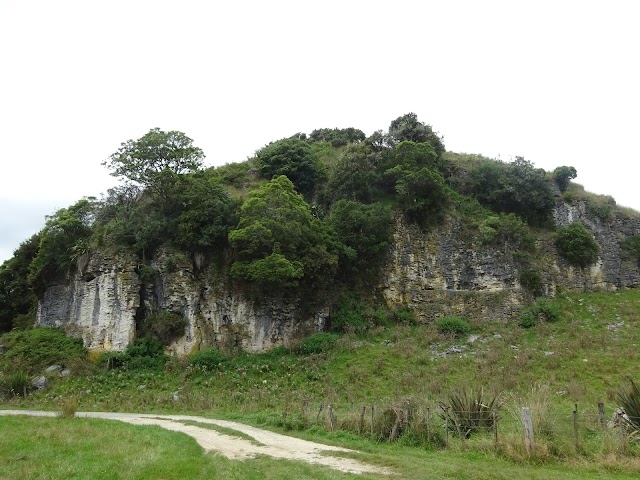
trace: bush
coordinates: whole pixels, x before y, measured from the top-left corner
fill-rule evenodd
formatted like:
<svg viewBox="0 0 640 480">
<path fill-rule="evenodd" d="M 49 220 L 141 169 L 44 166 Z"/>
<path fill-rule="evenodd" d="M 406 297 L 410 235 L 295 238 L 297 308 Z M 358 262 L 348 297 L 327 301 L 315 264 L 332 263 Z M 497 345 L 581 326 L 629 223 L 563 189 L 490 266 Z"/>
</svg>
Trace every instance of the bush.
<svg viewBox="0 0 640 480">
<path fill-rule="evenodd" d="M 164 352 L 164 346 L 159 340 L 151 337 L 141 337 L 129 344 L 124 352 L 106 352 L 101 355 L 98 360 L 98 364 L 103 366 L 108 369 L 142 370 L 145 369 L 159 370 L 163 369 L 169 357 Z"/>
<path fill-rule="evenodd" d="M 534 326 L 540 322 L 554 323 L 561 319 L 561 310 L 550 300 L 546 298 L 539 298 L 532 306 L 524 310 L 522 313 L 519 323 L 523 328 L 529 328 Z"/>
<path fill-rule="evenodd" d="M 222 370 L 225 362 L 226 358 L 218 349 L 211 347 L 196 352 L 191 355 L 189 363 L 193 366 L 202 368 L 211 371 Z"/>
<path fill-rule="evenodd" d="M 318 332 L 304 339 L 300 347 L 300 351 L 302 354 L 309 355 L 322 353 L 331 350 L 335 345 L 338 339 L 338 335 L 324 332 Z"/>
<path fill-rule="evenodd" d="M 597 260 L 599 251 L 599 246 L 592 236 L 582 224 L 578 223 L 574 223 L 566 227 L 559 229 L 556 235 L 556 246 L 560 255 L 564 258 L 572 265 L 577 267 L 584 268 L 592 264 Z"/>
<path fill-rule="evenodd" d="M 34 373 L 53 364 L 65 364 L 72 360 L 86 357 L 86 352 L 81 339 L 69 337 L 60 329 L 40 327 L 26 330 L 8 332 L 0 338 L 0 342 L 6 346 L 6 351 L 0 358 L 0 369 L 6 370 L 10 368 L 13 371 L 21 369 L 28 373 Z"/>
<path fill-rule="evenodd" d="M 436 325 L 439 331 L 444 334 L 451 334 L 455 336 L 461 336 L 468 333 L 471 329 L 471 326 L 467 320 L 461 317 L 457 316 L 446 316 L 436 320 Z"/>
<path fill-rule="evenodd" d="M 640 430 L 640 389 L 636 383 L 630 379 L 631 387 L 629 390 L 622 391 L 618 393 L 618 399 L 621 405 L 624 409 L 629 419 L 630 426 L 635 430 Z"/>
<path fill-rule="evenodd" d="M 164 344 L 168 344 L 174 339 L 183 335 L 187 324 L 186 318 L 180 314 L 168 311 L 158 311 L 143 320 L 142 333 L 147 336 L 157 339 Z"/>
<path fill-rule="evenodd" d="M 397 323 L 413 325 L 417 323 L 416 315 L 410 308 L 406 306 L 402 306 L 395 309 L 393 312 L 394 319 Z"/>
<path fill-rule="evenodd" d="M 448 423 L 449 430 L 462 437 L 469 438 L 472 433 L 485 432 L 490 431 L 494 426 L 494 422 L 498 417 L 494 413 L 498 408 L 495 397 L 490 400 L 483 397 L 484 393 L 482 388 L 476 391 L 463 389 L 449 395 L 449 404 L 441 403 L 441 406 L 444 412 L 440 414 L 441 418 L 446 419 Z"/>
<path fill-rule="evenodd" d="M 331 313 L 330 318 L 332 331 L 341 332 L 363 333 L 373 326 L 380 325 L 385 325 L 389 322 L 387 312 L 381 309 L 371 307 L 351 293 L 343 296 L 336 308 Z"/>
<path fill-rule="evenodd" d="M 524 269 L 521 273 L 519 279 L 522 287 L 529 291 L 534 297 L 538 297 L 544 294 L 544 286 L 542 278 L 539 272 L 535 270 L 529 269 Z"/>
</svg>

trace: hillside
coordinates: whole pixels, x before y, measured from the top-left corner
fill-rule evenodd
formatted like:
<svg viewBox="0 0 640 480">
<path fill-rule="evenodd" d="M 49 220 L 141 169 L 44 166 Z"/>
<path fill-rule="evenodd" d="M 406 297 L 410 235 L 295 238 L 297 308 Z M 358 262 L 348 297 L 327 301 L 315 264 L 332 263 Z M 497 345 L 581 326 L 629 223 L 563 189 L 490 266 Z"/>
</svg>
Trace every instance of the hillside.
<svg viewBox="0 0 640 480">
<path fill-rule="evenodd" d="M 574 180 L 579 172 L 565 164 L 548 173 L 519 156 L 512 163 L 447 151 L 440 136 L 410 113 L 369 137 L 356 129 L 321 129 L 272 142 L 245 162 L 204 169 L 203 154 L 185 134 L 154 129 L 140 139 L 126 141 L 104 165 L 124 181 L 101 199 L 85 198 L 51 215 L 40 233 L 25 241 L 0 268 L 0 341 L 0 397 L 4 405 L 30 408 L 210 413 L 297 432 L 308 437 L 374 449 L 369 442 L 478 451 L 522 462 L 589 458 L 600 472 L 637 473 L 637 425 L 605 424 L 628 392 L 637 369 L 640 315 L 640 213 L 618 207 L 612 197 L 589 194 Z M 522 440 L 521 407 L 532 409 L 537 437 L 535 451 L 526 451 Z M 466 424 L 461 415 L 474 411 L 483 418 L 481 426 Z M 396 454 L 381 447 L 389 459 Z"/>
<path fill-rule="evenodd" d="M 558 288 L 578 290 L 631 288 L 640 284 L 640 214 L 617 207 L 613 198 L 589 194 L 572 181 L 578 174 L 572 166 L 561 166 L 548 173 L 519 156 L 511 164 L 471 155 L 447 152 L 440 136 L 410 113 L 367 138 L 357 129 L 320 129 L 270 143 L 244 163 L 203 169 L 204 154 L 183 132 L 152 130 L 142 138 L 126 142 L 103 164 L 124 182 L 100 200 L 88 197 L 51 215 L 42 231 L 24 243 L 0 269 L 0 330 L 33 325 L 62 326 L 92 349 L 123 350 L 136 338 L 153 337 L 167 345 L 172 352 L 186 354 L 207 346 L 258 351 L 297 341 L 318 330 L 365 331 L 377 320 L 346 312 L 366 306 L 379 310 L 378 317 L 401 318 L 409 315 L 422 325 L 447 315 L 461 315 L 469 320 L 518 319 L 520 310 L 538 297 L 553 296 Z"/>
</svg>

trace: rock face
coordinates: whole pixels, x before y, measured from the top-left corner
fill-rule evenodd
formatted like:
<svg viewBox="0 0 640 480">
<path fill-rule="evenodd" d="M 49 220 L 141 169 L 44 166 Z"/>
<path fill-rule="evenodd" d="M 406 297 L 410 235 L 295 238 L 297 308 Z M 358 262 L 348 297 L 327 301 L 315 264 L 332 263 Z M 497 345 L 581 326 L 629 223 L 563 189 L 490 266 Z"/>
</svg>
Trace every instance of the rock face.
<svg viewBox="0 0 640 480">
<path fill-rule="evenodd" d="M 135 336 L 135 316 L 140 303 L 140 281 L 135 271 L 136 265 L 132 257 L 121 256 L 107 257 L 96 253 L 91 259 L 85 269 L 68 282 L 63 284 L 55 284 L 48 287 L 39 306 L 37 317 L 37 324 L 43 326 L 54 326 L 63 327 L 70 334 L 82 337 L 87 348 L 101 348 L 107 350 L 123 350 Z"/>
<path fill-rule="evenodd" d="M 203 266 L 181 253 L 164 250 L 151 261 L 152 273 L 145 271 L 141 278 L 135 258 L 124 255 L 93 254 L 89 260 L 79 264 L 78 272 L 70 281 L 49 286 L 39 304 L 38 325 L 62 326 L 70 333 L 82 337 L 88 349 L 123 350 L 135 336 L 137 323 L 154 311 L 166 310 L 181 314 L 188 320 L 185 333 L 168 347 L 172 353 L 185 354 L 205 346 L 213 345 L 259 352 L 324 329 L 328 320 L 329 304 L 310 305 L 298 299 L 278 297 L 258 298 L 234 285 L 227 276 L 225 268 L 214 265 Z M 403 305 L 410 307 L 421 321 L 427 322 L 448 313 L 481 319 L 513 319 L 523 305 L 532 298 L 520 284 L 520 271 L 516 251 L 508 245 L 478 246 L 475 235 L 453 218 L 425 233 L 397 218 L 393 241 L 378 289 L 390 306 Z M 557 287 L 574 290 L 613 289 L 640 286 L 640 269 L 636 263 L 621 258 L 620 243 L 627 235 L 640 234 L 640 219 L 617 212 L 605 221 L 589 216 L 584 202 L 572 205 L 560 203 L 554 213 L 556 224 L 561 227 L 580 220 L 591 232 L 601 247 L 599 260 L 593 267 L 583 270 L 569 266 L 556 252 L 552 233 L 544 231 L 536 241 L 539 257 L 536 261 L 536 268 L 542 276 L 546 294 L 553 295 Z"/>
</svg>

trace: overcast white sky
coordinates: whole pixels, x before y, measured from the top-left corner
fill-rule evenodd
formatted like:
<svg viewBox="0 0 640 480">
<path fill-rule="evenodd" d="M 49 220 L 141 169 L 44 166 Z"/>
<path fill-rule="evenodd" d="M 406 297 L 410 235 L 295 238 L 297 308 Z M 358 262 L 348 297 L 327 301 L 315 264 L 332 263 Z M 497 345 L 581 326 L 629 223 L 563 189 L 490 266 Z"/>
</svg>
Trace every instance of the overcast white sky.
<svg viewBox="0 0 640 480">
<path fill-rule="evenodd" d="M 548 171 L 560 165 L 574 165 L 580 182 L 590 191 L 613 195 L 619 204 L 640 210 L 638 148 L 636 141 L 640 127 L 639 1 L 578 1 L 355 1 L 145 1 L 0 0 L 0 262 L 10 257 L 18 244 L 43 227 L 45 216 L 87 195 L 98 195 L 117 183 L 100 164 L 126 140 L 139 138 L 154 127 L 185 132 L 205 152 L 209 166 L 244 160 L 270 141 L 322 127 L 356 127 L 368 134 L 387 127 L 394 118 L 411 111 L 442 134 L 448 150 L 486 155 L 508 160 L 519 154 Z"/>
</svg>

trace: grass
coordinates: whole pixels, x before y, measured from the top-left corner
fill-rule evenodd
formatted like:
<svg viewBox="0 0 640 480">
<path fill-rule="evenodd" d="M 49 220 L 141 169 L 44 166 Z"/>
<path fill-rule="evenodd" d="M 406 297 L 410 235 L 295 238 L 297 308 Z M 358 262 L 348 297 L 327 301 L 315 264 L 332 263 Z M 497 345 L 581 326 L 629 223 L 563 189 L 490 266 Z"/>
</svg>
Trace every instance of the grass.
<svg viewBox="0 0 640 480">
<path fill-rule="evenodd" d="M 470 450 L 499 459 L 510 459 L 525 464 L 562 461 L 561 465 L 593 462 L 599 470 L 615 464 L 626 465 L 624 469 L 639 472 L 637 443 L 622 448 L 620 439 L 600 433 L 597 402 L 605 402 L 607 420 L 617 405 L 617 393 L 636 377 L 640 356 L 640 289 L 614 292 L 559 293 L 550 302 L 559 315 L 556 322 L 540 322 L 526 330 L 514 323 L 470 321 L 475 341 L 466 336 L 458 338 L 439 332 L 436 325 L 400 324 L 374 327 L 363 334 L 343 334 L 328 350 L 306 355 L 282 348 L 270 353 L 255 355 L 243 354 L 227 357 L 220 371 L 204 371 L 178 359 L 171 360 L 163 371 L 104 369 L 89 365 L 86 374 L 78 373 L 66 378 L 52 378 L 50 389 L 23 397 L 6 397 L 1 405 L 11 408 L 41 408 L 59 411 L 61 398 L 73 398 L 78 410 L 133 411 L 155 413 L 189 413 L 225 418 L 302 435 L 312 435 L 317 440 L 344 442 L 386 455 L 389 451 L 421 445 L 435 455 L 472 455 Z M 442 437 L 425 442 L 424 432 L 410 431 L 392 445 L 380 444 L 381 435 L 370 436 L 370 411 L 374 404 L 376 424 L 394 409 L 409 403 L 415 415 L 437 417 L 437 404 L 461 386 L 482 387 L 487 395 L 496 396 L 501 404 L 500 436 L 506 444 L 495 453 L 488 434 L 440 453 Z M 532 459 L 524 451 L 518 416 L 522 406 L 530 406 L 536 416 L 539 449 Z M 578 404 L 580 447 L 574 445 L 572 412 Z M 338 420 L 334 429 L 327 414 L 330 405 Z M 360 417 L 363 406 L 367 409 L 362 425 Z M 509 437 L 515 447 L 506 447 Z"/>
<path fill-rule="evenodd" d="M 299 462 L 276 460 L 265 457 L 242 461 L 231 461 L 211 453 L 205 454 L 195 441 L 184 435 L 170 432 L 154 426 L 134 426 L 118 422 L 77 418 L 0 417 L 0 431 L 12 433 L 0 435 L 0 479 L 7 479 L 148 479 L 194 479 L 198 478 L 255 479 L 273 478 L 284 479 L 345 479 L 350 478 L 371 479 L 390 478 L 377 475 L 353 475 Z M 580 461 L 569 464 L 552 463 L 520 465 L 491 453 L 466 451 L 432 452 L 390 444 L 375 445 L 357 439 L 349 441 L 343 439 L 339 443 L 364 451 L 354 457 L 360 460 L 389 467 L 394 471 L 393 479 L 416 479 L 427 478 L 450 479 L 509 479 L 516 478 L 539 479 L 637 479 L 637 472 L 624 463 L 599 466 Z"/>
</svg>

